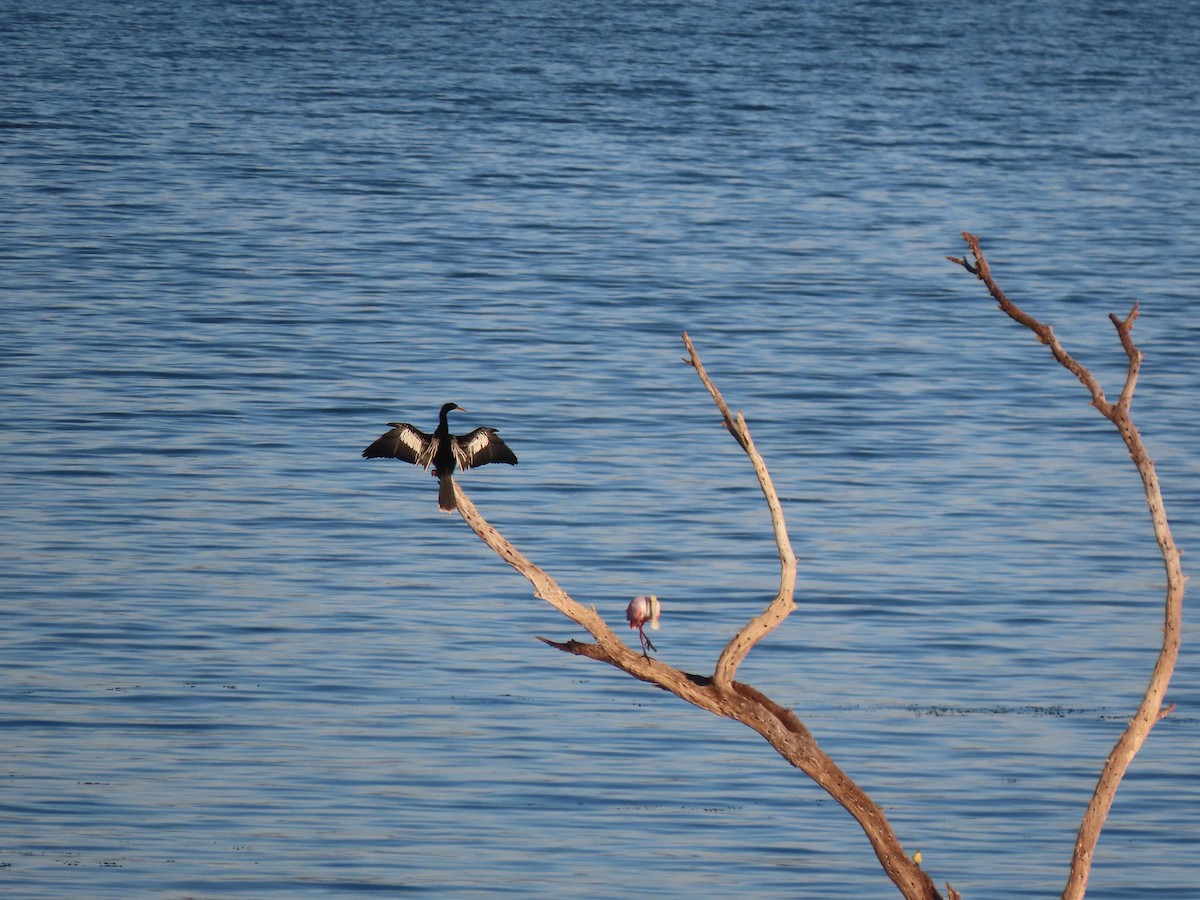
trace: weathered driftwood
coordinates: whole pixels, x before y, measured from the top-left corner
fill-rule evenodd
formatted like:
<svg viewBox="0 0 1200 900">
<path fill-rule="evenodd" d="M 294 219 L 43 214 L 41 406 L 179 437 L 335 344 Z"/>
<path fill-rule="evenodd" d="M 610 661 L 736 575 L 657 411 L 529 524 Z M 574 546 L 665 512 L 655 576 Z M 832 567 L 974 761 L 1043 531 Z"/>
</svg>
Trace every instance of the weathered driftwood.
<svg viewBox="0 0 1200 900">
<path fill-rule="evenodd" d="M 756 449 L 743 415 L 733 415 L 705 370 L 687 333 L 682 336 L 692 365 L 720 409 L 726 427 L 746 453 L 755 470 L 770 513 L 781 564 L 780 588 L 774 600 L 737 632 L 719 656 L 712 677 L 686 673 L 624 645 L 595 609 L 578 603 L 486 521 L 456 482 L 457 509 L 470 528 L 496 553 L 531 583 L 537 595 L 589 633 L 595 642 L 541 640 L 558 649 L 606 663 L 668 691 L 702 709 L 745 724 L 763 736 L 784 759 L 807 774 L 854 817 L 863 828 L 885 872 L 908 900 L 940 900 L 941 896 L 928 874 L 906 853 L 883 812 L 820 747 L 797 716 L 752 687 L 734 680 L 735 670 L 755 644 L 772 631 L 793 609 L 797 562 L 788 537 L 781 505 L 764 461 Z"/>
<path fill-rule="evenodd" d="M 1063 900 L 1080 900 L 1085 894 L 1095 848 L 1123 776 L 1156 722 L 1170 713 L 1174 706 L 1163 708 L 1164 697 L 1178 657 L 1185 581 L 1179 553 L 1171 534 L 1154 465 L 1131 418 L 1130 409 L 1143 355 L 1133 342 L 1132 329 L 1139 312 L 1136 301 L 1126 319 L 1109 314 L 1129 362 L 1126 379 L 1117 402 L 1110 402 L 1093 375 L 1063 348 L 1051 328 L 1026 313 L 1007 297 L 994 280 L 976 235 L 963 233 L 974 263 L 964 258 L 947 257 L 981 279 L 1004 313 L 1033 332 L 1050 349 L 1055 359 L 1079 379 L 1092 395 L 1092 405 L 1116 426 L 1142 479 L 1154 532 L 1165 565 L 1167 581 L 1162 646 L 1142 702 L 1107 758 L 1091 800 L 1081 821 Z"/>
<path fill-rule="evenodd" d="M 477 535 L 534 586 L 535 596 L 546 601 L 590 634 L 594 642 L 540 640 L 562 651 L 604 662 L 710 712 L 743 723 L 760 734 L 784 759 L 807 774 L 857 820 L 867 836 L 885 872 L 908 900 L 940 900 L 941 896 L 929 875 L 905 852 L 881 809 L 825 754 L 796 715 L 748 685 L 733 679 L 738 667 L 755 644 L 777 627 L 793 610 L 797 568 L 778 496 L 742 414 L 733 415 L 703 366 L 687 333 L 682 336 L 692 365 L 722 414 L 724 425 L 750 459 L 762 489 L 773 524 L 781 566 L 780 589 L 771 603 L 737 632 L 719 656 L 711 676 L 686 673 L 628 647 L 593 608 L 579 604 L 487 522 L 455 482 L 459 513 Z M 996 286 L 976 237 L 963 233 L 974 261 L 948 257 L 981 279 L 1006 314 L 1032 331 L 1092 394 L 1092 404 L 1117 427 L 1142 478 L 1154 530 L 1167 572 L 1164 641 L 1142 704 L 1109 755 L 1081 825 L 1064 895 L 1065 900 L 1078 900 L 1084 896 L 1094 850 L 1120 781 L 1154 724 L 1174 708 L 1161 706 L 1178 655 L 1185 576 L 1170 532 L 1155 470 L 1129 413 L 1142 357 L 1130 334 L 1138 313 L 1136 304 L 1125 319 L 1110 315 L 1130 364 L 1118 402 L 1110 403 L 1093 375 L 1065 351 L 1050 328 L 1022 311 Z M 947 900 L 958 900 L 960 895 L 947 884 Z"/>
</svg>

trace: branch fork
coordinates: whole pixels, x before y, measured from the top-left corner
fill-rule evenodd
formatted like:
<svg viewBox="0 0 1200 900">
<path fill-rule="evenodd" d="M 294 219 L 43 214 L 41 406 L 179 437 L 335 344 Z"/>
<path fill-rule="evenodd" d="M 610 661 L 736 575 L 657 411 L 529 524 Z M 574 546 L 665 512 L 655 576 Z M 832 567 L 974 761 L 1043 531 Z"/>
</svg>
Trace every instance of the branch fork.
<svg viewBox="0 0 1200 900">
<path fill-rule="evenodd" d="M 541 642 L 564 652 L 607 663 L 642 681 L 653 684 L 702 709 L 746 725 L 762 735 L 784 759 L 807 774 L 857 820 L 867 836 L 885 872 L 908 900 L 943 900 L 930 876 L 906 853 L 881 808 L 817 745 L 816 741 L 797 716 L 752 687 L 733 679 L 737 669 L 753 647 L 786 619 L 793 609 L 797 562 L 789 540 L 780 500 L 742 413 L 733 414 L 708 374 L 690 337 L 685 333 L 682 338 L 690 356 L 684 361 L 693 366 L 720 411 L 726 428 L 750 459 L 769 509 L 780 559 L 780 586 L 770 605 L 740 628 L 718 657 L 712 677 L 688 673 L 634 650 L 622 642 L 595 609 L 574 601 L 545 571 L 536 566 L 484 519 L 456 481 L 454 487 L 459 514 L 480 539 L 534 586 L 534 596 L 547 602 L 590 634 L 594 641 L 556 641 L 541 637 Z M 950 900 L 958 895 L 949 888 Z"/>
<path fill-rule="evenodd" d="M 721 413 L 723 424 L 751 461 L 771 516 L 780 562 L 780 583 L 777 595 L 765 609 L 742 626 L 719 655 L 711 677 L 687 673 L 627 647 L 593 607 L 578 603 L 485 520 L 455 481 L 454 486 L 459 515 L 487 545 L 534 586 L 534 596 L 546 601 L 589 633 L 594 641 L 538 639 L 561 651 L 607 663 L 640 680 L 655 685 L 700 708 L 742 723 L 759 733 L 784 759 L 807 774 L 859 822 L 884 870 L 907 900 L 943 900 L 931 877 L 904 850 L 881 808 L 847 776 L 821 748 L 797 716 L 749 685 L 734 680 L 737 669 L 753 647 L 782 623 L 795 608 L 794 595 L 797 567 L 777 493 L 742 413 L 733 414 L 705 369 L 690 336 L 682 334 L 688 357 L 683 360 L 693 367 Z M 1024 312 L 997 286 L 975 236 L 964 232 L 971 258 L 947 257 L 982 281 L 1005 314 L 1031 331 L 1089 391 L 1092 404 L 1117 427 L 1142 478 L 1153 526 L 1167 572 L 1163 644 L 1143 701 L 1107 759 L 1079 832 L 1063 900 L 1082 900 L 1099 834 L 1123 775 L 1154 724 L 1175 709 L 1173 704 L 1164 708 L 1163 699 L 1178 656 L 1185 576 L 1170 532 L 1155 470 L 1129 414 L 1142 359 L 1131 333 L 1139 311 L 1137 302 L 1125 318 L 1110 315 L 1130 364 L 1118 401 L 1111 403 L 1092 374 L 1063 348 L 1052 328 Z M 947 884 L 947 900 L 958 900 L 960 894 Z"/>
<path fill-rule="evenodd" d="M 1133 340 L 1132 331 L 1140 310 L 1136 300 L 1126 318 L 1109 314 L 1129 363 L 1124 384 L 1116 404 L 1109 402 L 1096 379 L 1064 349 L 1050 327 L 1024 312 L 996 285 L 976 235 L 963 232 L 973 263 L 964 258 L 946 257 L 978 277 L 1008 316 L 1032 331 L 1051 351 L 1057 361 L 1080 380 L 1092 395 L 1092 404 L 1116 426 L 1140 475 L 1154 531 L 1166 571 L 1167 585 L 1164 606 L 1163 642 L 1142 701 L 1107 758 L 1078 833 L 1063 900 L 1083 900 L 1096 846 L 1123 776 L 1155 724 L 1174 709 L 1174 704 L 1164 708 L 1163 701 L 1179 655 L 1183 600 L 1186 578 L 1182 571 L 1180 552 L 1172 537 L 1154 464 L 1129 413 L 1143 357 Z"/>
</svg>

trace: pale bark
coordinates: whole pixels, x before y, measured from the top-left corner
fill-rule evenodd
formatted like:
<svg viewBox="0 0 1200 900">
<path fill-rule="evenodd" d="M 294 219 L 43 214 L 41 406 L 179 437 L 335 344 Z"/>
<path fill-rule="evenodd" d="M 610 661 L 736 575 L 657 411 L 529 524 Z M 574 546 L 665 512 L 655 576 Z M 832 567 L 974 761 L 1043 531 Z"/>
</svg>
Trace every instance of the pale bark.
<svg viewBox="0 0 1200 900">
<path fill-rule="evenodd" d="M 1051 328 L 1026 313 L 1008 298 L 994 280 L 975 234 L 963 234 L 975 263 L 964 258 L 948 257 L 982 280 L 1001 309 L 1014 320 L 1031 330 L 1051 351 L 1056 360 L 1078 378 L 1092 395 L 1092 405 L 1116 426 L 1141 477 L 1155 535 L 1163 560 L 1167 577 L 1162 645 L 1143 699 L 1104 764 L 1095 790 L 1083 817 L 1075 845 L 1068 880 L 1062 896 L 1066 900 L 1080 900 L 1085 894 L 1095 849 L 1122 778 L 1156 722 L 1173 710 L 1162 705 L 1179 654 L 1183 599 L 1186 579 L 1182 570 L 1180 554 L 1171 535 L 1155 467 L 1129 414 L 1143 355 L 1132 340 L 1132 329 L 1139 312 L 1136 301 L 1126 319 L 1109 314 L 1129 363 L 1125 382 L 1118 400 L 1110 403 L 1093 375 L 1063 348 Z"/>
<path fill-rule="evenodd" d="M 734 673 L 751 648 L 789 615 L 794 607 L 793 595 L 797 563 L 790 544 L 780 502 L 768 471 L 742 415 L 733 416 L 705 370 L 690 337 L 683 335 L 690 363 L 712 395 L 728 429 L 751 461 L 771 514 L 781 565 L 780 591 L 764 611 L 741 628 L 720 654 L 712 677 L 683 672 L 625 645 L 592 607 L 579 604 L 487 522 L 456 482 L 457 509 L 466 523 L 495 552 L 533 585 L 537 595 L 587 631 L 595 642 L 540 640 L 565 652 L 605 662 L 641 680 L 658 686 L 695 706 L 746 725 L 762 735 L 783 758 L 809 776 L 858 821 L 886 873 L 907 900 L 942 900 L 931 877 L 906 853 L 881 808 L 818 746 L 814 738 L 795 714 L 748 685 L 733 680 Z M 957 896 L 950 888 L 950 900 Z"/>
<path fill-rule="evenodd" d="M 604 662 L 712 713 L 737 721 L 757 731 L 784 759 L 807 774 L 858 821 L 889 878 L 907 900 L 940 900 L 941 896 L 929 875 L 905 852 L 883 812 L 819 747 L 797 715 L 733 677 L 748 652 L 793 612 L 797 562 L 788 537 L 782 507 L 769 474 L 742 414 L 733 414 L 705 370 L 688 334 L 682 336 L 692 365 L 720 411 L 724 425 L 750 459 L 772 520 L 780 562 L 780 587 L 774 600 L 737 632 L 720 654 L 711 677 L 683 672 L 627 646 L 592 607 L 578 603 L 486 521 L 456 482 L 454 488 L 460 515 L 478 536 L 533 585 L 535 594 L 585 630 L 594 642 L 540 640 L 562 651 Z M 975 236 L 964 234 L 974 260 L 950 258 L 980 278 L 1007 315 L 1031 330 L 1090 392 L 1093 405 L 1117 427 L 1142 478 L 1154 530 L 1167 572 L 1164 641 L 1145 697 L 1105 764 L 1080 828 L 1064 898 L 1075 900 L 1084 896 L 1094 850 L 1119 782 L 1156 721 L 1171 712 L 1161 705 L 1178 655 L 1184 576 L 1168 524 L 1155 471 L 1129 412 L 1142 357 L 1131 337 L 1138 311 L 1136 303 L 1126 319 L 1111 316 L 1130 365 L 1119 399 L 1111 404 L 1093 375 L 1065 351 L 1051 329 L 1019 309 L 996 285 Z M 960 895 L 947 884 L 947 900 L 958 900 Z"/>
<path fill-rule="evenodd" d="M 718 690 L 727 690 L 739 665 L 755 644 L 781 623 L 795 609 L 794 588 L 797 575 L 797 561 L 791 546 L 780 502 L 765 464 L 754 445 L 749 429 L 741 412 L 733 417 L 721 394 L 709 377 L 689 336 L 685 331 L 682 337 L 689 354 L 688 362 L 694 367 L 722 414 L 725 426 L 749 457 L 756 473 L 770 513 L 781 564 L 780 587 L 775 598 L 762 613 L 749 621 L 725 647 L 716 664 L 713 679 Z"/>
</svg>

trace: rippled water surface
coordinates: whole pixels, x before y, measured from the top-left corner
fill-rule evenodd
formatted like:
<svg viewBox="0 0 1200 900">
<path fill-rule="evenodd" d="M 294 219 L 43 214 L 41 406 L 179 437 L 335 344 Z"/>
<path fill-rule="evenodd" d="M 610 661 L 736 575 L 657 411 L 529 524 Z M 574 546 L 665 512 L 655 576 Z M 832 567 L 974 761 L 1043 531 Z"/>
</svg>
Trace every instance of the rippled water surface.
<svg viewBox="0 0 1200 900">
<path fill-rule="evenodd" d="M 753 734 L 595 663 L 554 652 L 533 638 L 580 636 L 456 518 L 438 513 L 433 480 L 401 462 L 359 459 L 359 451 L 396 419 L 430 430 L 443 401 L 467 407 L 457 425 L 498 427 L 522 461 L 461 476 L 481 511 L 575 596 L 618 624 L 628 597 L 650 591 L 663 598 L 662 660 L 705 674 L 732 633 L 775 593 L 778 563 L 756 479 L 682 355 L 685 328 L 772 467 L 800 561 L 799 610 L 750 656 L 738 675 L 795 710 L 845 769 L 881 802 L 905 844 L 968 898 L 1035 898 L 1060 894 L 1079 818 L 1101 763 L 1144 689 L 1160 637 L 1163 574 L 1135 470 L 1080 386 L 945 256 L 963 252 L 960 231 L 979 231 L 1002 286 L 1047 322 L 1116 396 L 1126 364 L 1107 317 L 1142 302 L 1135 335 L 1147 356 L 1134 407 L 1162 479 L 1178 543 L 1200 548 L 1200 164 L 1200 21 L 1188 4 L 994 4 L 953 11 L 912 3 L 623 3 L 17 2 L 0 17 L 0 285 L 1 677 L 0 886 L 14 897 L 400 896 L 869 898 L 895 896 L 853 820 Z M 1097 855 L 1090 898 L 1194 898 L 1200 891 L 1200 678 L 1190 625 L 1169 697 L 1178 710 L 1157 727 L 1122 787 Z"/>
</svg>

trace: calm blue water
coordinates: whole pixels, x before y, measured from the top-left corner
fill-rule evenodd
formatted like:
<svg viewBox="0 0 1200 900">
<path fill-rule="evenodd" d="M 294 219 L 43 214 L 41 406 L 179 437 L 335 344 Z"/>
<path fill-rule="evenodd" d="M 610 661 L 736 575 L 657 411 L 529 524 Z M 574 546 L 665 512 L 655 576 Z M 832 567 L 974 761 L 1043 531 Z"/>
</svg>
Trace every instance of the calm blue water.
<svg viewBox="0 0 1200 900">
<path fill-rule="evenodd" d="M 467 407 L 457 424 L 497 426 L 522 460 L 461 478 L 482 511 L 567 589 L 617 622 L 629 596 L 652 591 L 664 599 L 663 660 L 707 673 L 726 639 L 775 592 L 777 561 L 755 479 L 681 355 L 687 328 L 732 405 L 744 410 L 780 488 L 801 565 L 799 610 L 739 673 L 797 711 L 827 750 L 884 805 L 906 845 L 969 898 L 1034 898 L 1059 894 L 1079 818 L 1101 763 L 1147 681 L 1160 634 L 1162 574 L 1135 471 L 1080 387 L 944 256 L 962 253 L 961 230 L 980 231 L 997 277 L 1117 393 L 1125 366 L 1106 314 L 1143 302 L 1136 335 L 1147 356 L 1135 410 L 1163 480 L 1178 543 L 1200 548 L 1200 12 L 1193 3 L 984 4 L 953 10 L 913 3 L 654 3 L 14 2 L 0 12 L 0 478 L 2 482 L 0 886 L 19 898 L 400 896 L 874 898 L 894 895 L 853 820 L 749 732 L 595 664 L 550 651 L 533 636 L 578 636 L 456 518 L 437 513 L 434 481 L 411 467 L 357 456 L 394 419 L 430 428 L 443 401 Z M 1200 674 L 1191 622 L 1170 696 L 1179 710 L 1157 728 L 1124 785 L 1100 847 L 1090 897 L 1194 898 L 1200 891 Z"/>
</svg>

